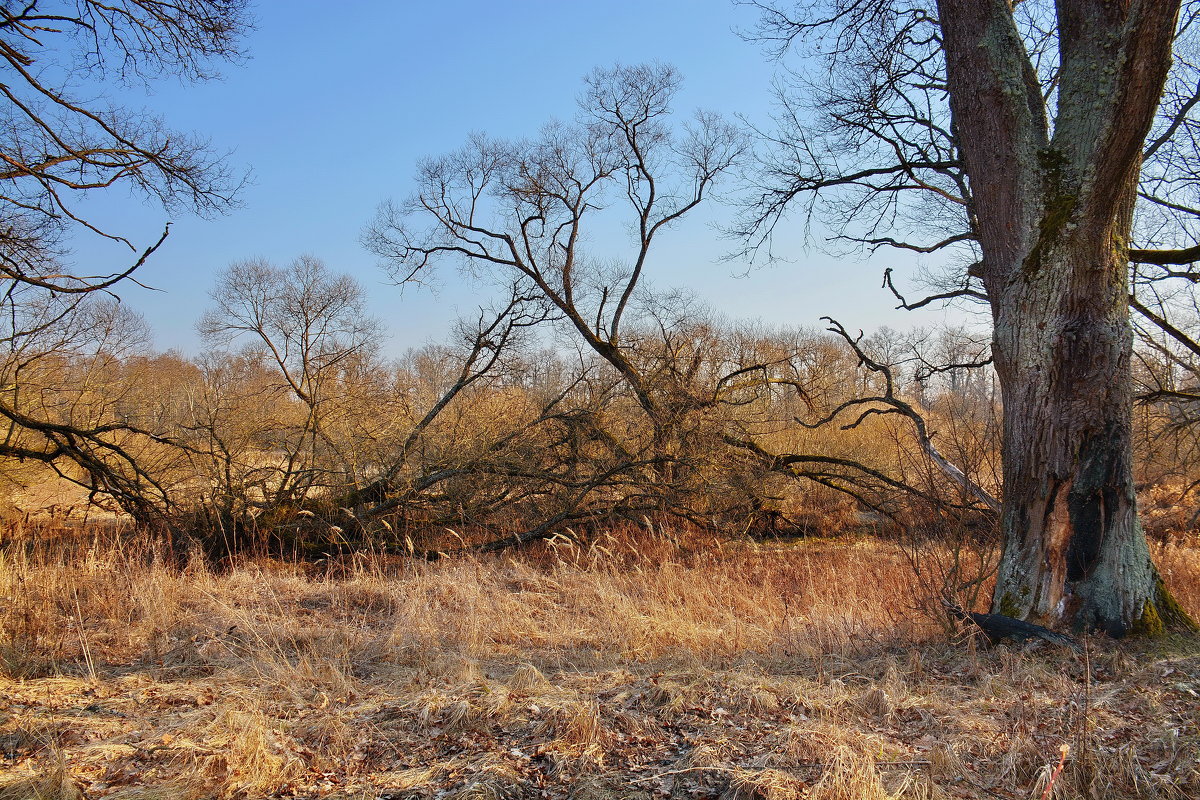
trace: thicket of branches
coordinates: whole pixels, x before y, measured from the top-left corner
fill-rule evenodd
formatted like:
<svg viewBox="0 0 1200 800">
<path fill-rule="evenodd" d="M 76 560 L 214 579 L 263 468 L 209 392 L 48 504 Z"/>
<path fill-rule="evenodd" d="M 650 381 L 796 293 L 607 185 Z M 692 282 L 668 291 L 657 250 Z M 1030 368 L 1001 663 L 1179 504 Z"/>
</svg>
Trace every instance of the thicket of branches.
<svg viewBox="0 0 1200 800">
<path fill-rule="evenodd" d="M 833 322 L 829 330 L 771 330 L 756 324 L 720 324 L 673 298 L 643 304 L 622 339 L 622 357 L 660 397 L 677 399 L 669 453 L 629 381 L 606 360 L 586 349 L 548 348 L 537 327 L 563 325 L 536 302 L 517 293 L 459 325 L 456 340 L 413 351 L 399 360 L 384 360 L 376 347 L 378 324 L 361 314 L 362 287 L 310 257 L 282 267 L 255 261 L 232 266 L 217 278 L 212 306 L 200 323 L 212 349 L 200 358 L 151 352 L 142 323 L 115 303 L 93 305 L 86 322 L 4 362 L 15 386 L 14 407 L 64 429 L 107 429 L 140 470 L 137 500 L 93 486 L 85 470 L 67 461 L 54 469 L 89 489 L 92 501 L 118 513 L 153 507 L 154 519 L 218 554 L 234 547 L 258 547 L 310 556 L 362 546 L 429 556 L 467 546 L 498 548 L 558 535 L 585 536 L 618 520 L 670 519 L 732 535 L 824 535 L 853 530 L 990 536 L 999 486 L 997 394 L 981 342 L 967 330 L 879 332 L 863 339 Z M 1160 340 L 1150 338 L 1138 349 L 1140 477 L 1160 534 L 1192 528 L 1200 461 L 1193 406 L 1180 396 L 1196 392 L 1195 362 Z M 50 474 L 42 460 L 9 458 L 3 462 L 4 491 L 15 505 Z M 83 515 L 84 493 L 77 493 L 74 514 Z"/>
<path fill-rule="evenodd" d="M 63 426 L 130 430 L 120 442 L 145 476 L 145 490 L 134 504 L 121 493 L 94 492 L 92 500 L 116 512 L 153 504 L 159 519 L 179 532 L 199 536 L 217 553 L 232 545 L 293 549 L 309 554 L 365 546 L 428 554 L 469 544 L 491 549 L 555 535 L 581 535 L 619 519 L 669 518 L 733 534 L 820 534 L 917 520 L 917 514 L 970 512 L 985 520 L 990 509 L 965 487 L 995 487 L 994 391 L 983 370 L 928 370 L 930 359 L 972 350 L 977 344 L 961 332 L 913 335 L 886 331 L 850 342 L 837 333 L 717 324 L 694 309 L 663 306 L 634 316 L 621 344 L 622 357 L 657 394 L 675 400 L 670 452 L 630 383 L 609 363 L 589 350 L 548 349 L 534 326 L 561 324 L 519 294 L 461 324 L 456 341 L 419 349 L 397 361 L 384 361 L 374 347 L 373 324 L 359 313 L 360 287 L 310 258 L 282 268 L 260 263 L 235 264 L 219 278 L 213 307 L 200 323 L 213 348 L 200 359 L 149 352 L 138 321 L 109 306 L 106 335 L 71 353 L 48 351 L 21 368 L 22 409 Z M 47 476 L 39 461 L 4 461 L 7 492 L 15 499 Z M 960 485 L 930 463 L 919 432 L 971 478 Z M 238 288 L 249 273 L 268 290 L 253 295 Z M 87 476 L 64 464 L 59 470 L 87 486 Z M 40 387 L 75 386 L 73 394 Z"/>
</svg>

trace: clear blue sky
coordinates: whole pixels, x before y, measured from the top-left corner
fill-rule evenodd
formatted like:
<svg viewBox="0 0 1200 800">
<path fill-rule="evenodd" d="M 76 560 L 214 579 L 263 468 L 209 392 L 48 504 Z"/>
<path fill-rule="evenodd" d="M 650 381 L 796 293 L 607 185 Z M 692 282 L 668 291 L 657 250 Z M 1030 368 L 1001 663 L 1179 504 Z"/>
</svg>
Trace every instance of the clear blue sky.
<svg viewBox="0 0 1200 800">
<path fill-rule="evenodd" d="M 162 114 L 173 128 L 201 133 L 253 173 L 239 209 L 220 219 L 177 218 L 168 242 L 139 276 L 162 292 L 126 288 L 121 296 L 151 322 L 159 348 L 198 352 L 193 324 L 205 307 L 214 272 L 235 260 L 262 256 L 282 264 L 305 252 L 357 277 L 370 290 L 372 309 L 391 329 L 388 354 L 443 337 L 457 312 L 469 313 L 480 296 L 452 275 L 435 292 L 388 285 L 373 256 L 361 248 L 358 236 L 382 200 L 407 196 L 416 160 L 457 147 L 472 130 L 513 137 L 531 134 L 549 117 L 571 118 L 581 78 L 595 66 L 658 60 L 676 65 L 686 80 L 677 106 L 681 113 L 700 107 L 766 121 L 774 66 L 733 31 L 754 24 L 753 12 L 728 0 L 624 0 L 597 2 L 549 2 L 545 0 L 446 0 L 436 3 L 371 0 L 331 4 L 324 0 L 260 0 L 255 7 L 257 29 L 246 42 L 247 63 L 223 67 L 224 80 L 195 85 L 166 81 L 122 98 Z M 760 318 L 773 325 L 816 325 L 821 314 L 837 316 L 850 328 L 900 327 L 942 319 L 941 312 L 919 315 L 893 311 L 890 296 L 878 289 L 883 266 L 913 264 L 886 253 L 872 262 L 835 261 L 815 249 L 805 253 L 799 222 L 780 248 L 794 263 L 751 270 L 719 260 L 728 246 L 708 226 L 724 212 L 716 209 L 662 240 L 651 279 L 657 287 L 688 286 L 713 309 L 731 318 Z M 91 213 L 146 244 L 161 230 L 164 213 L 122 196 L 90 201 Z M 98 248 L 79 256 L 117 257 Z"/>
</svg>

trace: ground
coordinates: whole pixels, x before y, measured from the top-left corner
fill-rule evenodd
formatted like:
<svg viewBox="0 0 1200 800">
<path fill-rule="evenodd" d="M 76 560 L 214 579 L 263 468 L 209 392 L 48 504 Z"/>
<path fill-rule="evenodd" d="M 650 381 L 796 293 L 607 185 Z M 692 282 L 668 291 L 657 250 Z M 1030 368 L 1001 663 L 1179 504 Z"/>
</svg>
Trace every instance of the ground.
<svg viewBox="0 0 1200 800">
<path fill-rule="evenodd" d="M 1089 637 L 1083 653 L 1044 645 L 992 647 L 925 614 L 928 580 L 914 580 L 913 564 L 933 563 L 932 553 L 867 539 L 782 546 L 718 542 L 689 547 L 661 532 L 615 535 L 588 547 L 561 544 L 537 553 L 419 563 L 373 557 L 309 566 L 250 559 L 219 569 L 195 562 L 181 569 L 155 557 L 154 548 L 109 537 L 54 546 L 6 547 L 0 571 L 0 800 L 23 798 L 597 798 L 1037 798 L 1068 745 L 1055 797 L 1200 797 L 1200 640 L 1190 636 L 1138 642 Z M 1178 542 L 1155 555 L 1169 583 L 1194 615 L 1200 598 L 1200 551 Z"/>
</svg>

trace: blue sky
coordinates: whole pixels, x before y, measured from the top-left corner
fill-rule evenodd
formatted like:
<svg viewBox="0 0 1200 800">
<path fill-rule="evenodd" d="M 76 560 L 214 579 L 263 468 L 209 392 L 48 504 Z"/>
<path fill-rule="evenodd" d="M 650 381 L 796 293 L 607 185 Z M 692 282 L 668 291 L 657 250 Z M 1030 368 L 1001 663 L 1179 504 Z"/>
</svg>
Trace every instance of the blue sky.
<svg viewBox="0 0 1200 800">
<path fill-rule="evenodd" d="M 366 0 L 336 4 L 307 0 L 260 0 L 255 7 L 257 28 L 246 41 L 247 62 L 223 67 L 224 80 L 195 85 L 169 80 L 117 96 L 128 105 L 147 107 L 164 116 L 169 126 L 203 135 L 253 176 L 237 210 L 218 219 L 175 218 L 170 239 L 138 276 L 161 292 L 126 288 L 121 297 L 150 321 L 159 348 L 195 353 L 200 346 L 192 326 L 204 309 L 215 272 L 235 260 L 261 256 L 282 264 L 305 252 L 357 277 L 369 290 L 372 309 L 390 328 L 389 355 L 443 337 L 457 314 L 471 312 L 483 289 L 447 274 L 435 290 L 392 287 L 358 238 L 382 200 L 407 196 L 415 163 L 421 158 L 456 148 L 472 130 L 506 138 L 534 134 L 546 119 L 572 117 L 582 77 L 596 66 L 656 60 L 674 64 L 686 79 L 677 106 L 682 114 L 701 107 L 764 122 L 769 114 L 773 64 L 733 31 L 753 25 L 754 13 L 727 0 L 661 0 L 581 2 L 447 0 L 437 3 Z M 816 325 L 824 313 L 839 317 L 850 329 L 940 321 L 942 313 L 909 314 L 893 311 L 891 297 L 878 288 L 884 266 L 912 266 L 913 260 L 886 254 L 868 262 L 834 259 L 804 245 L 798 220 L 778 247 L 792 262 L 752 269 L 720 260 L 730 246 L 710 228 L 726 211 L 715 207 L 662 240 L 651 279 L 658 288 L 689 286 L 701 301 L 728 318 L 760 318 L 772 325 Z M 163 211 L 122 195 L 90 200 L 89 212 L 143 244 L 153 240 L 167 218 Z M 127 258 L 90 243 L 80 257 Z"/>
</svg>

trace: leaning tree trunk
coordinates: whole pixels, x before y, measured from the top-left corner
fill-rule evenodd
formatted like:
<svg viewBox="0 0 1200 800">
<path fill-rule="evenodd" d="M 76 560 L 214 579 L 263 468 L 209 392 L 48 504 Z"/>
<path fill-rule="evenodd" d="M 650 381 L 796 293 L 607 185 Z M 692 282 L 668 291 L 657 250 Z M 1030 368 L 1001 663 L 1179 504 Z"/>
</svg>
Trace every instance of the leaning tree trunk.
<svg viewBox="0 0 1200 800">
<path fill-rule="evenodd" d="M 1045 96 L 1022 40 L 1010 0 L 938 0 L 954 129 L 971 189 L 970 209 L 983 261 L 977 268 L 993 308 L 995 362 L 1004 398 L 1004 549 L 993 607 L 1006 615 L 1121 635 L 1131 631 L 1157 632 L 1170 617 L 1186 620 L 1161 585 L 1138 521 L 1132 475 L 1130 362 L 1132 338 L 1128 315 L 1127 250 L 1141 156 L 1169 68 L 1179 0 L 1056 0 L 1058 69 L 1053 127 L 1049 122 Z"/>
</svg>

